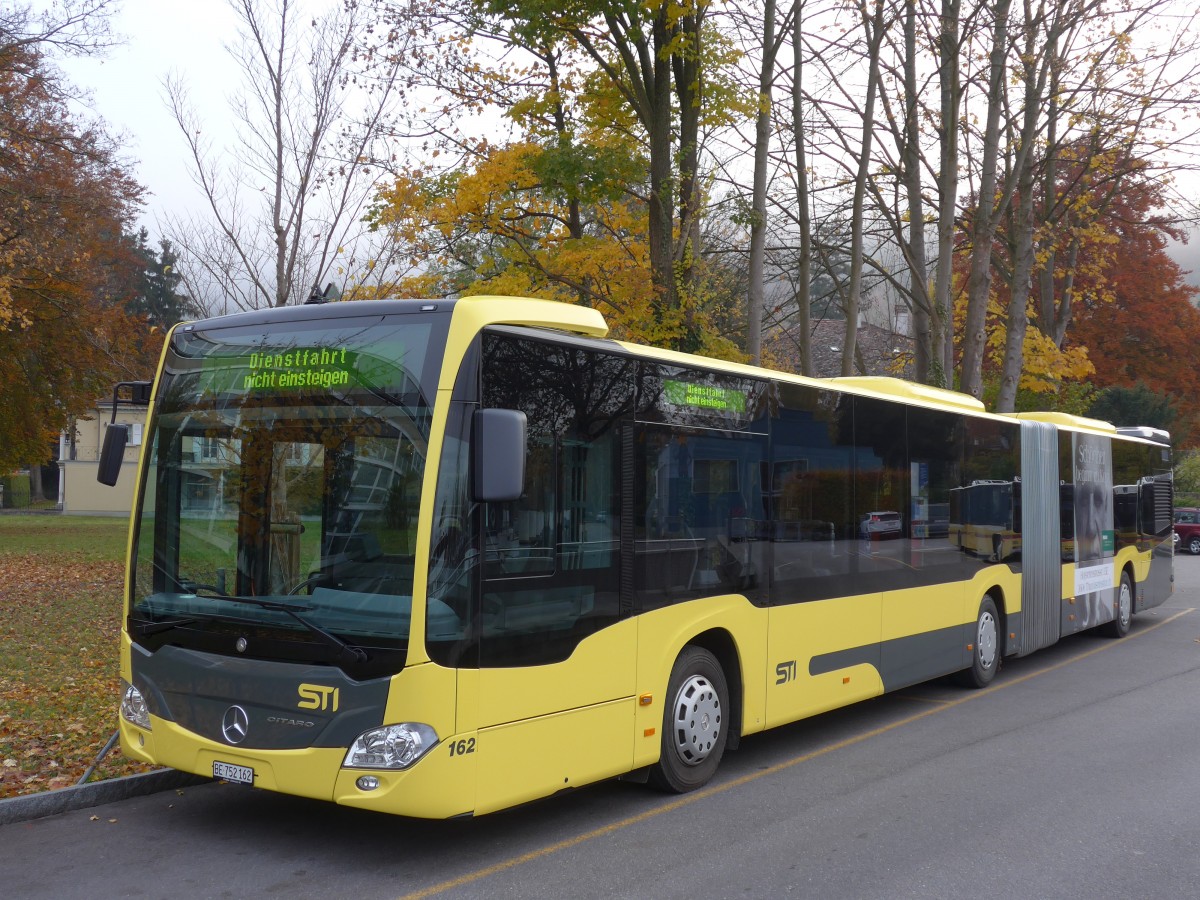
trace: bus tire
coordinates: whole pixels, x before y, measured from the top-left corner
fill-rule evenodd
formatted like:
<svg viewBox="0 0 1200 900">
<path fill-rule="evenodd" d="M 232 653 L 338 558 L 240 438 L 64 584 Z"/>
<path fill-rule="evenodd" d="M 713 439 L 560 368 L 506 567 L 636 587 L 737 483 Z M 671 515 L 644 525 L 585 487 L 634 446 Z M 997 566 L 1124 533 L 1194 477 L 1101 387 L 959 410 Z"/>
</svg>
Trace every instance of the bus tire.
<svg viewBox="0 0 1200 900">
<path fill-rule="evenodd" d="M 1127 572 L 1122 572 L 1116 600 L 1113 620 L 1102 626 L 1102 632 L 1105 636 L 1116 639 L 1124 638 L 1129 632 L 1133 613 L 1133 589 L 1131 581 Z"/>
<path fill-rule="evenodd" d="M 1000 626 L 998 613 L 993 598 L 986 594 L 980 604 L 972 644 L 972 665 L 958 674 L 960 682 L 967 687 L 979 689 L 988 686 L 994 679 L 998 671 L 1000 662 Z"/>
<path fill-rule="evenodd" d="M 692 791 L 706 784 L 716 772 L 724 751 L 729 731 L 727 716 L 730 709 L 727 684 L 722 668 L 714 656 L 702 647 L 687 645 L 674 663 L 668 686 L 662 726 L 660 760 L 650 773 L 650 783 L 661 790 L 677 793 Z"/>
</svg>

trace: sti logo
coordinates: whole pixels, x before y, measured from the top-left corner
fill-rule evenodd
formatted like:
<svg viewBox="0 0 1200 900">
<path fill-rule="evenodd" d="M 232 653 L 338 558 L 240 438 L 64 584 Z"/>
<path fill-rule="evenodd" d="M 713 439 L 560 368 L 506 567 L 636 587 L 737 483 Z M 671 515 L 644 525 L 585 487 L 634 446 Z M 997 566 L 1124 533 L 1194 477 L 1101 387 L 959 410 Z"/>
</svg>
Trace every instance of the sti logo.
<svg viewBox="0 0 1200 900">
<path fill-rule="evenodd" d="M 337 712 L 339 705 L 339 688 L 303 683 L 298 686 L 299 701 L 296 706 L 301 709 L 305 709 Z"/>
</svg>

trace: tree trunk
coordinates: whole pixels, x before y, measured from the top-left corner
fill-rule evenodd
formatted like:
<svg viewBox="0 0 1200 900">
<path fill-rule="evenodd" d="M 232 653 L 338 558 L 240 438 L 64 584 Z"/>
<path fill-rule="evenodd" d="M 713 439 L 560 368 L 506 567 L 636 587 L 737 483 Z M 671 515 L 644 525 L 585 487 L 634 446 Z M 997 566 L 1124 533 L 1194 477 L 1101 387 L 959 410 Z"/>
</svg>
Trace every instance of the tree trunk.
<svg viewBox="0 0 1200 900">
<path fill-rule="evenodd" d="M 934 288 L 933 352 L 935 371 L 931 372 L 931 383 L 949 387 L 953 370 L 954 340 L 952 297 L 951 290 L 954 234 L 957 203 L 959 140 L 959 116 L 961 100 L 959 29 L 961 0 L 942 0 L 939 42 L 939 69 L 940 105 L 937 241 L 937 259 Z"/>
<path fill-rule="evenodd" d="M 864 22 L 868 40 L 868 75 L 866 103 L 864 107 L 862 137 L 853 200 L 850 272 L 846 308 L 846 327 L 841 368 L 842 376 L 853 375 L 854 368 L 864 249 L 864 221 L 863 210 L 867 180 L 870 176 L 870 159 L 874 127 L 874 108 L 879 79 L 879 57 L 883 34 L 883 1 L 876 0 L 875 13 Z"/>
<path fill-rule="evenodd" d="M 761 349 L 764 294 L 766 232 L 767 221 L 766 200 L 767 169 L 769 164 L 769 149 L 773 75 L 775 58 L 775 0 L 766 0 L 763 15 L 763 48 L 758 88 L 753 177 L 752 214 L 749 268 L 746 350 L 752 365 L 761 363 Z"/>
<path fill-rule="evenodd" d="M 648 233 L 651 280 L 657 295 L 657 319 L 660 324 L 670 318 L 677 305 L 677 294 L 673 268 L 674 256 L 673 223 L 674 213 L 672 175 L 673 165 L 671 138 L 672 113 L 671 62 L 665 51 L 670 39 L 668 33 L 665 6 L 652 22 L 652 37 L 648 51 L 637 54 L 646 63 L 641 75 L 646 106 L 643 118 L 649 141 L 650 183 Z M 610 27 L 615 24 L 619 30 L 619 23 L 610 20 Z"/>
<path fill-rule="evenodd" d="M 985 320 L 992 279 L 991 254 L 1000 211 L 995 198 L 1000 141 L 1000 123 L 1004 102 L 1004 92 L 1007 69 L 1008 33 L 1007 23 L 1010 0 L 997 0 L 994 7 L 993 38 L 989 67 L 987 116 L 983 147 L 980 183 L 975 214 L 970 228 L 971 244 L 971 263 L 968 281 L 967 313 L 964 332 L 960 382 L 963 391 L 977 398 L 982 396 L 982 370 L 985 347 Z"/>
<path fill-rule="evenodd" d="M 1023 367 L 1023 352 L 1028 323 L 1028 307 L 1034 262 L 1033 233 L 1033 190 L 1034 180 L 1032 156 L 1027 154 L 1018 185 L 1018 201 L 1016 213 L 1013 219 L 1013 233 L 1011 243 L 1014 261 L 1008 301 L 1006 340 L 1000 384 L 996 404 L 996 412 L 1013 412 Z"/>
<path fill-rule="evenodd" d="M 700 349 L 702 342 L 696 317 L 701 253 L 701 209 L 698 180 L 701 100 L 700 65 L 702 26 L 704 5 L 696 2 L 693 12 L 681 17 L 678 28 L 684 36 L 683 49 L 670 55 L 679 112 L 679 245 L 673 253 L 673 260 L 679 267 L 676 301 L 682 306 L 684 328 L 681 349 L 695 351 Z"/>
<path fill-rule="evenodd" d="M 795 141 L 797 206 L 799 215 L 800 243 L 799 268 L 795 301 L 797 308 L 799 332 L 800 373 L 807 376 L 813 376 L 810 315 L 811 306 L 812 233 L 806 141 L 807 133 L 803 123 L 802 70 L 802 0 L 795 0 L 792 10 L 794 70 L 792 90 L 792 112 Z"/>
<path fill-rule="evenodd" d="M 910 274 L 909 293 L 914 345 L 914 377 L 917 382 L 929 384 L 932 370 L 931 301 L 928 290 L 925 245 L 925 215 L 923 206 L 919 124 L 918 120 L 919 98 L 917 89 L 916 0 L 905 0 L 904 39 L 904 126 L 902 156 L 904 182 L 907 198 L 909 231 L 906 256 Z"/>
<path fill-rule="evenodd" d="M 1028 308 L 1035 264 L 1034 243 L 1034 212 L 1035 156 L 1031 146 L 1037 132 L 1044 79 L 1039 76 L 1039 67 L 1035 64 L 1037 27 L 1026 0 L 1023 62 L 1024 88 L 1024 107 L 1019 149 L 1017 156 L 1017 211 L 1013 219 L 1013 233 L 1010 237 L 1013 259 L 1008 308 L 1006 343 L 996 408 L 998 412 L 1013 412 L 1024 363 L 1024 343 L 1028 325 Z M 1054 33 L 1047 38 L 1045 64 L 1054 69 Z"/>
<path fill-rule="evenodd" d="M 31 503 L 37 503 L 45 500 L 44 490 L 42 484 L 42 466 L 37 464 L 30 464 L 29 471 L 30 499 Z"/>
</svg>

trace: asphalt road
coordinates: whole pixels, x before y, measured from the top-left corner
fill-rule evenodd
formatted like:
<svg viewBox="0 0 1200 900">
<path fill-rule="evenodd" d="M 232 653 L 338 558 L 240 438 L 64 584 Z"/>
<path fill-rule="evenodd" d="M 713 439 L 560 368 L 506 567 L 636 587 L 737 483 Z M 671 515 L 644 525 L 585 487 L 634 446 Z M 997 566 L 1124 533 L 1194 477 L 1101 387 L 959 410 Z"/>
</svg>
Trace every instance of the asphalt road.
<svg viewBox="0 0 1200 900">
<path fill-rule="evenodd" d="M 1180 898 L 1200 895 L 1200 558 L 1176 557 L 1176 593 L 1166 605 L 1136 618 L 1130 636 L 1120 642 L 1082 634 L 1023 660 L 1009 660 L 992 688 L 974 693 L 939 681 L 745 740 L 706 790 L 680 798 L 631 784 L 611 782 L 476 821 L 428 822 L 404 820 L 226 785 L 204 784 L 0 828 L 0 896 L 16 898 L 399 898 L 403 897 L 670 898 L 794 897 L 831 898 Z"/>
</svg>

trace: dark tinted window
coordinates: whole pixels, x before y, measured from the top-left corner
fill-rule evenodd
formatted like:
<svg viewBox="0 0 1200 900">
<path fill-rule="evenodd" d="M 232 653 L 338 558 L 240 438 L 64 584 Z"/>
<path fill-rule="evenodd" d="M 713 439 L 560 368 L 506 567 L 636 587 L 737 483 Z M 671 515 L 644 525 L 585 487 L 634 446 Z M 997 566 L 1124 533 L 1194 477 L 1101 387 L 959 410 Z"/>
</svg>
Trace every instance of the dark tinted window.
<svg viewBox="0 0 1200 900">
<path fill-rule="evenodd" d="M 789 384 L 778 385 L 778 417 L 774 424 L 769 479 L 773 519 L 764 536 L 772 542 L 774 580 L 772 586 L 772 602 L 777 604 L 848 595 L 859 591 L 852 577 L 858 573 L 859 522 L 855 513 L 854 496 L 855 454 L 852 397 Z"/>
<path fill-rule="evenodd" d="M 634 452 L 632 518 L 636 603 L 643 610 L 702 596 L 736 592 L 758 599 L 765 592 L 767 564 L 761 539 L 768 511 L 762 480 L 766 449 L 765 405 L 768 383 L 710 372 L 644 362 L 640 372 Z"/>
<path fill-rule="evenodd" d="M 900 589 L 968 579 L 982 566 L 998 562 L 1019 566 L 1019 436 L 1017 425 L 789 385 L 779 385 L 778 421 L 773 429 L 770 492 L 774 516 L 770 529 L 774 557 L 772 603 L 787 603 Z"/>
<path fill-rule="evenodd" d="M 765 525 L 765 495 L 760 481 L 765 457 L 765 436 L 680 427 L 638 425 L 634 491 L 635 582 L 640 609 L 648 609 L 696 597 L 738 592 L 756 598 L 765 586 L 766 565 L 760 531 Z"/>
<path fill-rule="evenodd" d="M 481 666 L 529 665 L 566 659 L 580 639 L 618 620 L 620 613 L 621 516 L 620 483 L 623 424 L 633 409 L 636 363 L 624 357 L 499 334 L 485 334 L 483 341 L 483 406 L 523 410 L 528 416 L 528 456 L 525 494 L 519 501 L 485 504 L 482 520 L 483 574 L 478 622 Z"/>
<path fill-rule="evenodd" d="M 478 666 L 478 644 L 473 635 L 472 623 L 478 618 L 479 505 L 472 502 L 469 495 L 470 433 L 474 403 L 456 401 L 451 404 L 441 456 L 435 501 L 431 541 L 426 618 L 426 643 L 431 659 L 443 665 L 470 667 Z"/>
<path fill-rule="evenodd" d="M 1012 489 L 1016 469 L 1010 443 L 988 429 L 991 423 L 957 414 L 862 398 L 855 400 L 855 419 L 861 467 L 856 482 L 864 590 L 890 590 L 967 579 L 982 565 L 1012 557 L 1013 540 Z M 978 458 L 984 446 L 988 455 L 999 444 L 1009 451 L 1006 465 L 994 466 L 990 456 Z M 985 527 L 980 527 L 979 513 L 985 497 L 992 512 Z M 984 488 L 977 474 L 1005 474 Z M 964 504 L 964 495 L 971 495 L 971 504 Z M 1001 548 L 1000 533 L 1008 538 Z"/>
</svg>

